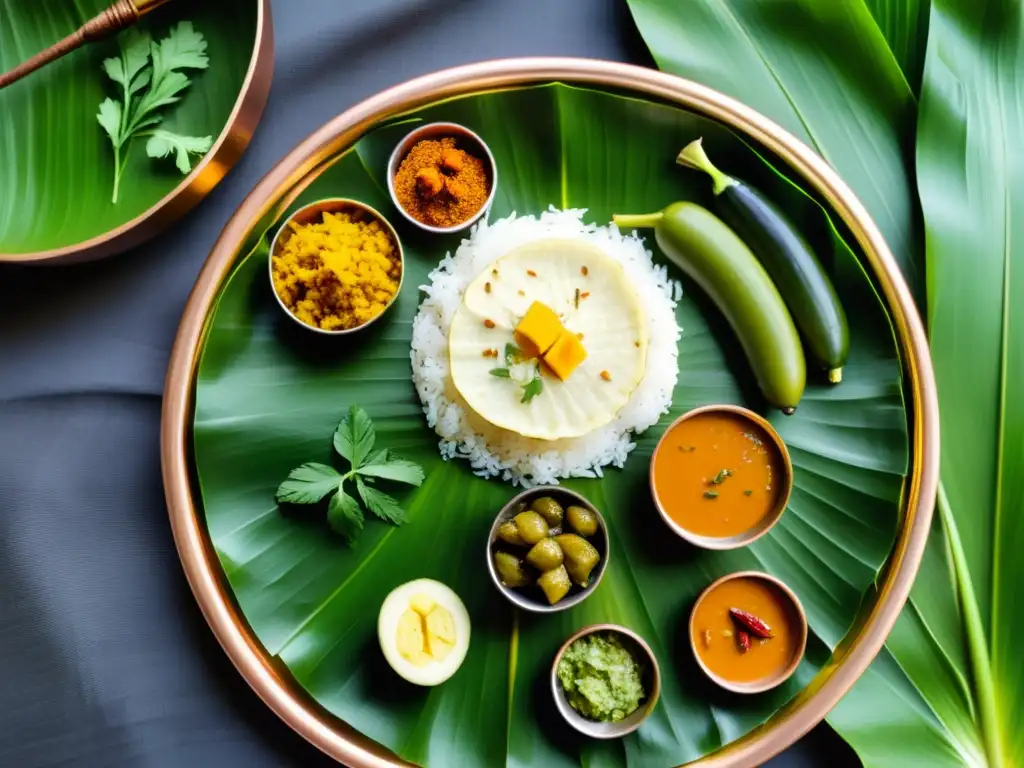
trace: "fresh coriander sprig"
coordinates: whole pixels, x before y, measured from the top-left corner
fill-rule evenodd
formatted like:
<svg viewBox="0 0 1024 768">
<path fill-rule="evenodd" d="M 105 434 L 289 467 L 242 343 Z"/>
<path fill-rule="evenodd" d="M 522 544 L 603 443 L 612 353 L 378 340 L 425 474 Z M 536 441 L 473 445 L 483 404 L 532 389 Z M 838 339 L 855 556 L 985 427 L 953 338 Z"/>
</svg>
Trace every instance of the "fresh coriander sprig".
<svg viewBox="0 0 1024 768">
<path fill-rule="evenodd" d="M 543 391 L 543 381 L 540 374 L 539 365 L 534 364 L 530 378 L 522 380 L 512 375 L 512 368 L 527 360 L 525 353 L 516 345 L 512 343 L 507 343 L 504 352 L 505 367 L 494 368 L 489 371 L 490 375 L 500 378 L 512 379 L 522 388 L 523 392 L 521 403 L 527 404 Z"/>
<path fill-rule="evenodd" d="M 314 504 L 331 495 L 328 505 L 328 521 L 332 529 L 344 537 L 352 545 L 364 526 L 364 507 L 384 521 L 399 525 L 406 521 L 405 512 L 397 500 L 372 486 L 379 480 L 391 481 L 416 486 L 421 485 L 424 479 L 423 469 L 417 464 L 399 457 L 387 449 L 374 450 L 376 435 L 371 419 L 363 408 L 353 405 L 336 430 L 333 439 L 334 450 L 349 462 L 350 470 L 343 474 L 328 465 L 312 462 L 304 464 L 292 470 L 276 492 L 277 503 Z M 346 481 L 353 483 L 362 505 L 345 488 Z"/>
<path fill-rule="evenodd" d="M 148 157 L 159 158 L 175 153 L 177 168 L 185 175 L 192 169 L 190 155 L 203 155 L 212 147 L 214 138 L 186 136 L 156 127 L 164 117 L 159 111 L 180 100 L 181 94 L 191 82 L 182 70 L 199 70 L 208 68 L 207 44 L 202 34 L 194 30 L 191 22 L 181 21 L 160 43 L 154 43 L 149 33 L 131 29 L 118 38 L 120 55 L 104 60 L 103 68 L 110 79 L 121 86 L 120 101 L 109 97 L 100 104 L 97 119 L 111 140 L 114 152 L 114 181 L 112 202 L 117 204 L 121 179 L 129 157 L 132 139 L 149 136 L 146 147 Z"/>
</svg>

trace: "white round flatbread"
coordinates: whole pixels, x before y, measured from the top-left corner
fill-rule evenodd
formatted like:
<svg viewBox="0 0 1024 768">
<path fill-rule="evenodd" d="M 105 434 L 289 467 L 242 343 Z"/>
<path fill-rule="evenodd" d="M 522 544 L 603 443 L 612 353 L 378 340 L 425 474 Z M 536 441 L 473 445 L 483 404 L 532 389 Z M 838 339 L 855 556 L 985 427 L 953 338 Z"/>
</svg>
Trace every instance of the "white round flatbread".
<svg viewBox="0 0 1024 768">
<path fill-rule="evenodd" d="M 468 286 L 448 332 L 452 382 L 467 404 L 481 417 L 495 426 L 529 437 L 550 440 L 582 436 L 612 420 L 642 380 L 646 366 L 648 331 L 643 307 L 622 266 L 595 245 L 567 239 L 549 239 L 519 247 L 496 261 Z M 505 366 L 505 345 L 515 343 L 514 330 L 534 300 L 543 303 L 558 314 L 566 330 L 581 335 L 587 357 L 564 382 L 541 365 L 542 393 L 523 404 L 523 389 L 515 380 L 492 375 L 491 370 Z"/>
</svg>

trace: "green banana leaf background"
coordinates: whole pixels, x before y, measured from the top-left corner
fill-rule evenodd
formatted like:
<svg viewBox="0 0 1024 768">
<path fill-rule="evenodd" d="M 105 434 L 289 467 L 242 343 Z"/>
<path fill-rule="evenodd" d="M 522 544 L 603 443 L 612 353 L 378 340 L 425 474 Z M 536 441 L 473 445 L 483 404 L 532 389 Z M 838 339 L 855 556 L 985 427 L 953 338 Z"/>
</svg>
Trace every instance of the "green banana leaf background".
<svg viewBox="0 0 1024 768">
<path fill-rule="evenodd" d="M 184 178 L 171 159 L 155 160 L 147 157 L 143 140 L 135 140 L 121 184 L 119 203 L 111 203 L 115 164 L 110 141 L 95 118 L 103 98 L 117 95 L 102 68 L 103 59 L 118 55 L 117 41 L 111 40 L 83 48 L 0 91 L 0 253 L 28 253 L 72 245 L 105 233 L 137 217 L 175 188 Z M 208 41 L 209 69 L 188 73 L 194 82 L 179 102 L 165 112 L 163 127 L 188 135 L 217 137 L 223 130 L 241 90 L 254 48 L 258 6 L 256 0 L 178 0 L 144 18 L 139 25 L 159 39 L 179 20 L 191 20 Z M 109 0 L 5 0 L 0 6 L 0 71 L 6 71 L 74 31 L 79 25 L 109 5 Z"/>
<path fill-rule="evenodd" d="M 926 316 L 940 399 L 942 450 L 941 486 L 934 529 L 910 601 L 876 662 L 828 717 L 868 766 L 1016 766 L 1024 764 L 1024 665 L 1017 642 L 1023 628 L 1017 594 L 1024 579 L 1024 442 L 1024 413 L 1016 395 L 1024 381 L 1024 346 L 1020 341 L 1024 208 L 1024 9 L 1018 0 L 797 0 L 764 3 L 754 0 L 627 0 L 633 16 L 659 67 L 704 82 L 756 107 L 813 146 L 839 170 L 881 226 Z"/>
<path fill-rule="evenodd" d="M 387 317 L 349 342 L 327 343 L 285 318 L 273 300 L 267 275 L 267 236 L 236 266 L 207 327 L 195 393 L 194 456 L 208 530 L 243 613 L 264 646 L 322 706 L 410 761 L 433 766 L 669 766 L 700 757 L 749 732 L 808 684 L 849 629 L 892 546 L 908 457 L 907 422 L 895 342 L 887 316 L 857 258 L 833 227 L 823 208 L 740 138 L 714 123 L 672 107 L 557 84 L 470 97 L 434 106 L 369 133 L 305 190 L 295 205 L 328 196 L 349 196 L 365 201 L 400 222 L 386 195 L 385 167 L 390 150 L 416 120 L 455 120 L 486 137 L 502 172 L 492 217 L 585 206 L 588 220 L 605 224 L 615 212 L 651 212 L 678 198 L 710 202 L 707 179 L 673 164 L 678 149 L 698 135 L 723 168 L 757 185 L 799 222 L 831 271 L 852 323 L 851 357 L 841 387 L 813 380 L 795 417 L 766 411 L 791 448 L 796 483 L 790 507 L 775 530 L 748 549 L 722 553 L 695 550 L 667 534 L 648 497 L 647 465 L 657 439 L 671 419 L 700 403 L 740 401 L 761 408 L 737 342 L 712 305 L 688 282 L 676 314 L 683 331 L 673 408 L 642 437 L 624 470 L 609 470 L 603 479 L 567 483 L 603 508 L 613 541 L 611 562 L 599 590 L 579 607 L 547 617 L 516 614 L 489 582 L 485 568 L 487 532 L 498 509 L 516 492 L 508 484 L 476 478 L 463 462 L 442 462 L 410 379 L 409 341 L 421 283 L 458 238 L 429 239 L 405 228 L 406 288 Z M 768 570 L 795 588 L 807 611 L 811 628 L 807 657 L 792 680 L 767 695 L 728 695 L 707 682 L 691 658 L 685 628 L 692 600 L 715 577 L 744 567 Z M 549 696 L 550 661 L 564 638 L 585 624 L 603 621 L 630 625 L 650 642 L 663 667 L 662 702 L 638 733 L 610 743 L 581 739 L 560 721 Z M 327 529 L 323 508 L 278 510 L 273 491 L 291 468 L 305 461 L 330 461 L 333 430 L 352 402 L 363 406 L 375 422 L 379 443 L 423 464 L 426 484 L 402 497 L 410 519 L 401 529 L 370 521 L 352 550 Z M 466 663 L 450 681 L 432 690 L 406 685 L 388 669 L 376 642 L 377 611 L 388 591 L 417 576 L 440 579 L 461 594 L 474 620 Z"/>
</svg>

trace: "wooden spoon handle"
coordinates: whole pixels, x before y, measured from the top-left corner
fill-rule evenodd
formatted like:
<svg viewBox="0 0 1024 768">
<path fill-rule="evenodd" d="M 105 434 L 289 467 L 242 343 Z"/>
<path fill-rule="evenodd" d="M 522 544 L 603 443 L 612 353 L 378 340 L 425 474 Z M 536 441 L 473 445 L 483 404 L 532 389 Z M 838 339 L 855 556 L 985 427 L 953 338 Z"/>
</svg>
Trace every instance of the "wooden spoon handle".
<svg viewBox="0 0 1024 768">
<path fill-rule="evenodd" d="M 100 40 L 117 33 L 137 22 L 142 15 L 163 4 L 167 0 L 117 0 L 113 4 L 89 20 L 73 33 L 0 76 L 0 90 L 47 64 L 86 44 Z"/>
</svg>

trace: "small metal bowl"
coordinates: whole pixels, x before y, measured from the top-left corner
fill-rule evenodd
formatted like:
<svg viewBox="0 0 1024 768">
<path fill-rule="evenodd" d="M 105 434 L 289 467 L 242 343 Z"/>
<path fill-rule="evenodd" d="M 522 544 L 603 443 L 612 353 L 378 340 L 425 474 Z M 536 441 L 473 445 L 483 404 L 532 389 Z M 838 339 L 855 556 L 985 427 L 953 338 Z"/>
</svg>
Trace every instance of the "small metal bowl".
<svg viewBox="0 0 1024 768">
<path fill-rule="evenodd" d="M 694 603 L 688 624 L 688 633 L 691 650 L 698 664 L 707 676 L 722 688 L 735 693 L 748 694 L 760 693 L 776 687 L 787 680 L 797 669 L 805 654 L 808 631 L 808 623 L 805 611 L 797 595 L 784 583 L 776 577 L 757 571 L 742 571 L 728 574 L 716 580 L 703 591 Z M 751 682 L 734 682 L 726 679 L 711 671 L 706 665 L 695 645 L 694 637 L 695 631 L 694 623 L 698 609 L 702 601 L 721 584 L 738 578 L 746 578 L 764 581 L 776 588 L 787 598 L 800 627 L 797 649 L 787 666 L 774 675 Z"/>
<path fill-rule="evenodd" d="M 566 610 L 580 604 L 595 591 L 607 568 L 610 554 L 609 538 L 605 521 L 599 510 L 585 498 L 577 493 L 559 486 L 539 486 L 522 492 L 509 501 L 499 512 L 491 528 L 486 549 L 487 566 L 493 582 L 499 591 L 514 605 L 527 611 L 538 613 L 553 613 Z M 572 506 L 581 506 L 594 513 L 598 522 L 598 532 L 589 540 L 598 551 L 601 558 L 591 573 L 588 586 L 581 589 L 575 586 L 569 594 L 553 606 L 548 604 L 539 588 L 515 589 L 505 586 L 501 581 L 494 565 L 493 555 L 498 541 L 497 532 L 500 525 L 514 517 L 518 506 L 522 503 L 530 504 L 534 499 L 544 496 L 554 497 L 565 508 Z"/>
<path fill-rule="evenodd" d="M 654 709 L 660 696 L 661 680 L 660 670 L 656 657 L 647 643 L 633 631 L 623 626 L 611 624 L 598 624 L 585 627 L 574 634 L 565 641 L 555 656 L 551 670 L 551 684 L 555 705 L 562 716 L 574 729 L 587 736 L 598 739 L 620 738 L 638 729 Z M 624 719 L 617 722 L 602 722 L 591 720 L 581 715 L 570 705 L 557 675 L 557 668 L 565 652 L 577 639 L 598 632 L 617 633 L 627 638 L 635 648 L 647 656 L 648 662 L 643 682 L 647 695 L 638 708 Z"/>
<path fill-rule="evenodd" d="M 304 206 L 296 211 L 283 222 L 272 240 L 268 257 L 268 273 L 271 285 L 271 290 L 278 304 L 287 316 L 303 328 L 325 336 L 343 336 L 361 331 L 377 322 L 393 306 L 401 291 L 405 274 L 405 263 L 403 247 L 395 229 L 382 214 L 370 206 L 356 200 L 345 198 L 329 198 L 316 201 Z M 325 213 L 346 213 L 358 212 L 379 222 L 388 233 L 397 251 L 401 273 L 398 287 L 393 297 L 380 313 L 367 322 L 354 328 L 331 330 L 322 329 L 311 325 L 301 320 L 288 308 L 275 288 L 273 280 L 273 256 L 278 250 L 282 236 L 290 232 L 289 224 L 294 223 L 301 225 L 319 222 Z"/>
<path fill-rule="evenodd" d="M 479 135 L 462 125 L 448 122 L 436 122 L 424 125 L 410 132 L 397 144 L 391 155 L 387 168 L 387 182 L 391 199 L 394 205 L 409 222 L 420 229 L 437 234 L 446 234 L 455 233 L 469 228 L 488 213 L 493 203 L 498 185 L 498 174 L 496 162 L 488 146 Z M 402 162 L 416 144 L 421 140 L 454 138 L 459 148 L 479 158 L 484 160 L 490 184 L 490 191 L 484 204 L 477 213 L 465 221 L 451 227 L 437 227 L 420 222 L 408 213 L 398 200 L 394 185 L 394 179 Z"/>
<path fill-rule="evenodd" d="M 717 404 L 699 407 L 685 413 L 677 419 L 665 430 L 651 457 L 649 472 L 649 483 L 652 497 L 659 513 L 668 527 L 679 536 L 697 547 L 714 550 L 728 550 L 747 546 L 768 532 L 780 519 L 788 504 L 793 484 L 793 469 L 788 449 L 781 437 L 766 419 L 747 408 L 728 404 Z M 742 417 L 763 430 L 771 440 L 781 458 L 783 467 L 782 489 L 779 493 L 773 508 L 760 523 L 747 530 L 729 537 L 713 537 L 697 534 L 686 529 L 670 517 L 658 496 L 654 473 L 655 463 L 666 437 L 677 425 L 697 415 L 715 411 L 725 412 Z"/>
</svg>

